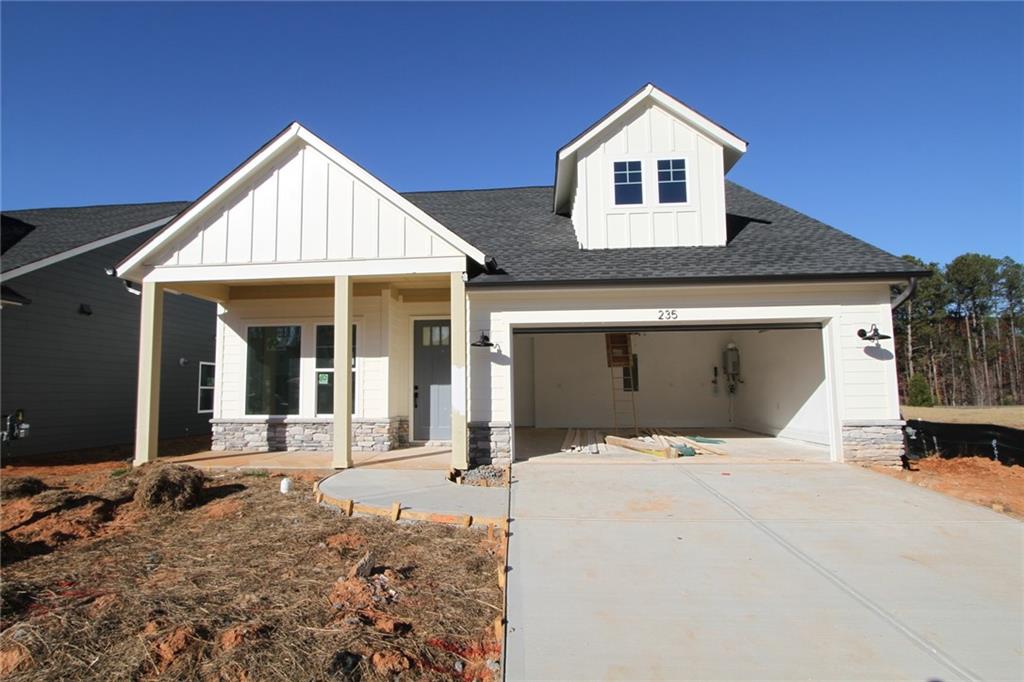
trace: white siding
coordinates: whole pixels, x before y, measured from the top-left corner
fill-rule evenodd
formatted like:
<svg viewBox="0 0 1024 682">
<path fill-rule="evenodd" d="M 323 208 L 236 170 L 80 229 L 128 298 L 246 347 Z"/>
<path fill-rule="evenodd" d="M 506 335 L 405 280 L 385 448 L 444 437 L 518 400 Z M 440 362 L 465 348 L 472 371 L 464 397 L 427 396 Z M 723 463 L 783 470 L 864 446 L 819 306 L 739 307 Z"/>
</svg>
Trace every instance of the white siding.
<svg viewBox="0 0 1024 682">
<path fill-rule="evenodd" d="M 656 105 L 644 105 L 580 149 L 577 157 L 576 184 L 573 201 L 572 218 L 577 237 L 584 249 L 662 246 L 724 245 L 726 241 L 723 147 L 680 121 Z M 687 204 L 663 205 L 658 204 L 657 160 L 670 158 L 686 158 Z M 618 207 L 614 203 L 613 162 L 626 160 L 643 162 L 644 204 Z"/>
<path fill-rule="evenodd" d="M 837 413 L 841 420 L 899 419 L 892 340 L 883 341 L 874 351 L 856 336 L 856 330 L 876 323 L 884 334 L 893 334 L 887 284 L 831 284 L 827 285 L 772 285 L 713 287 L 671 287 L 638 289 L 560 290 L 556 297 L 549 291 L 522 291 L 484 292 L 470 289 L 470 338 L 486 330 L 497 347 L 489 352 L 470 352 L 470 422 L 507 422 L 512 419 L 511 388 L 511 328 L 538 326 L 641 324 L 659 325 L 657 316 L 659 309 L 676 309 L 681 322 L 719 323 L 732 322 L 814 321 L 828 324 L 824 334 L 835 334 L 835 354 L 829 348 L 826 373 L 832 382 Z"/>
<path fill-rule="evenodd" d="M 310 146 L 296 143 L 295 148 L 281 156 L 275 166 L 264 171 L 255 182 L 230 194 L 207 212 L 188 233 L 179 238 L 155 259 L 158 267 L 231 264 L 389 258 L 414 258 L 436 256 L 457 256 L 460 252 L 394 203 Z"/>
<path fill-rule="evenodd" d="M 356 381 L 356 417 L 369 418 L 409 416 L 411 408 L 412 321 L 417 317 L 449 318 L 448 302 L 406 303 L 386 289 L 381 296 L 355 296 L 353 307 L 353 319 L 357 326 Z M 246 330 L 249 325 L 302 325 L 300 399 L 300 417 L 315 417 L 315 329 L 316 325 L 333 324 L 331 298 L 300 299 L 234 300 L 222 306 L 217 325 L 220 366 L 217 376 L 217 402 L 214 416 L 218 418 L 245 418 L 245 388 L 247 355 Z"/>
</svg>

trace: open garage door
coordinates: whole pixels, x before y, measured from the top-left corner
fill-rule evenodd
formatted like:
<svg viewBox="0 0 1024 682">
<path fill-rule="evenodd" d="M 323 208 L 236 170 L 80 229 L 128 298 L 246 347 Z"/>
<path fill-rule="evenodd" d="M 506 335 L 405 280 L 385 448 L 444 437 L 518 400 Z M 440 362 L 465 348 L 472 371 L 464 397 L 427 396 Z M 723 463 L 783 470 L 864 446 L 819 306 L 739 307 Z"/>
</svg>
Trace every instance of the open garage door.
<svg viewBox="0 0 1024 682">
<path fill-rule="evenodd" d="M 517 460 L 573 448 L 565 440 L 569 430 L 582 430 L 582 452 L 606 434 L 664 432 L 704 436 L 722 441 L 716 448 L 747 458 L 829 461 L 831 420 L 821 325 L 808 323 L 762 325 L 712 325 L 676 327 L 517 329 L 514 334 L 513 365 Z"/>
</svg>

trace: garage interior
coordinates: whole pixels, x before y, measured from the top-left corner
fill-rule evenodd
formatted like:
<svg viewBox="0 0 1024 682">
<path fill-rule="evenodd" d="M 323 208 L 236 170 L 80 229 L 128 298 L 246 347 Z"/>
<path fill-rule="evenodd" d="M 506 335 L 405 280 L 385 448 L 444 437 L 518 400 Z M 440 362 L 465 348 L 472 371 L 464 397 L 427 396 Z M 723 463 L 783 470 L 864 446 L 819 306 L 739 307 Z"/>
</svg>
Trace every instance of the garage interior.
<svg viewBox="0 0 1024 682">
<path fill-rule="evenodd" d="M 698 460 L 726 456 L 731 461 L 829 461 L 829 412 L 821 326 L 795 323 L 791 325 L 614 329 L 547 329 L 515 330 L 513 351 L 515 442 L 514 460 L 657 460 L 613 438 L 643 439 L 654 448 L 682 444 L 697 446 L 691 439 L 712 444 L 698 449 Z"/>
</svg>

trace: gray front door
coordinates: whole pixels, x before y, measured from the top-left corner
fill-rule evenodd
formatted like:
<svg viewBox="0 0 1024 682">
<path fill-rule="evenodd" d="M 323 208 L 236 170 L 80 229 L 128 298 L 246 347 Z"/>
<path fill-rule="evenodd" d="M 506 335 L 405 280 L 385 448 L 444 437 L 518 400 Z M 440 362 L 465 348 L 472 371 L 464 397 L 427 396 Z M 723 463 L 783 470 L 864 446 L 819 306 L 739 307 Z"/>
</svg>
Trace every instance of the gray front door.
<svg viewBox="0 0 1024 682">
<path fill-rule="evenodd" d="M 420 320 L 414 322 L 414 440 L 451 440 L 451 391 L 450 320 Z"/>
</svg>

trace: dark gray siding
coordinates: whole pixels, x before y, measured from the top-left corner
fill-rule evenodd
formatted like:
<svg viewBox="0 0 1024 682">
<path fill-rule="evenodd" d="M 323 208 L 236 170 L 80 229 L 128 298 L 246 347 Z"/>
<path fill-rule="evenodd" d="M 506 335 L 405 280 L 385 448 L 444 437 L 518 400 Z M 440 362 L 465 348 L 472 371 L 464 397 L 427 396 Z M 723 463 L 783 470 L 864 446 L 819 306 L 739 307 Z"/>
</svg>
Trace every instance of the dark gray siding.
<svg viewBox="0 0 1024 682">
<path fill-rule="evenodd" d="M 140 297 L 127 292 L 122 281 L 106 275 L 103 269 L 117 264 L 152 234 L 148 233 L 132 237 L 16 278 L 10 284 L 33 302 L 25 306 L 5 306 L 0 313 L 0 398 L 3 413 L 22 407 L 31 426 L 31 437 L 12 443 L 12 455 L 59 451 L 133 442 L 134 437 Z M 184 295 L 165 294 L 161 390 L 160 438 L 209 433 L 211 415 L 197 413 L 199 361 L 214 361 L 216 305 Z M 80 303 L 91 306 L 92 316 L 79 314 Z M 179 363 L 180 357 L 188 360 L 183 368 Z"/>
</svg>

